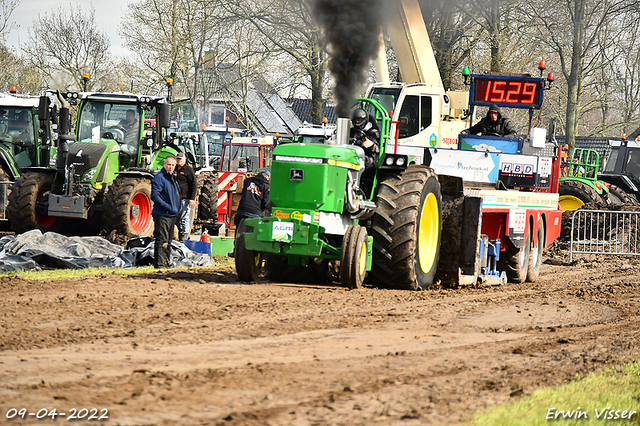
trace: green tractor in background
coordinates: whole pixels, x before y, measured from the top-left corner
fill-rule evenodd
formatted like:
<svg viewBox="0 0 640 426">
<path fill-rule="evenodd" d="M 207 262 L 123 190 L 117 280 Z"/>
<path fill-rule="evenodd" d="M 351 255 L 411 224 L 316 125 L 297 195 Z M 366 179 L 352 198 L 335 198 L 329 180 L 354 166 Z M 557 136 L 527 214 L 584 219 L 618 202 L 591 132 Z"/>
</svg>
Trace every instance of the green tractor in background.
<svg viewBox="0 0 640 426">
<path fill-rule="evenodd" d="M 21 170 L 27 167 L 45 165 L 49 164 L 49 145 L 42 141 L 48 141 L 50 129 L 46 127 L 40 130 L 37 117 L 40 97 L 28 95 L 16 95 L 13 87 L 10 94 L 0 94 L 0 181 L 8 183 L 0 185 L 0 219 L 6 219 L 6 211 L 7 197 L 10 190 L 10 182 L 14 182 L 21 174 Z"/>
<path fill-rule="evenodd" d="M 56 93 L 59 109 L 49 92 L 40 98 L 38 117 L 43 127 L 50 123 L 56 132 L 53 136 L 50 167 L 28 167 L 14 185 L 9 198 L 8 217 L 14 231 L 19 233 L 34 229 L 74 235 L 97 235 L 103 228 L 107 233 L 114 232 L 129 237 L 150 236 L 153 229 L 151 213 L 151 180 L 164 159 L 175 149 L 166 145 L 167 130 L 170 126 L 170 105 L 164 98 L 128 93 Z M 75 133 L 71 133 L 69 111 L 71 103 L 79 104 Z M 147 116 L 155 117 L 157 127 L 153 128 L 144 123 Z"/>
<path fill-rule="evenodd" d="M 286 143 L 275 148 L 271 172 L 271 217 L 245 219 L 236 236 L 235 263 L 240 281 L 257 280 L 264 257 L 267 278 L 276 281 L 290 279 L 302 269 L 320 281 L 328 276 L 328 263 L 333 260 L 340 260 L 339 274 L 342 285 L 353 288 L 361 288 L 367 271 L 373 283 L 382 287 L 406 289 L 428 288 L 434 281 L 440 245 L 443 216 L 441 186 L 436 175 L 429 167 L 415 164 L 411 156 L 387 153 L 390 119 L 384 108 L 375 100 L 359 98 L 360 105 L 375 119 L 381 134 L 381 154 L 376 172 L 372 177 L 363 177 L 364 152 L 361 148 L 345 143 L 351 121 L 339 118 L 336 142 L 324 144 L 314 143 Z M 371 262 L 375 250 L 376 262 Z"/>
<path fill-rule="evenodd" d="M 617 194 L 618 187 L 613 187 L 608 183 L 598 179 L 599 164 L 599 155 L 597 151 L 592 149 L 579 148 L 575 148 L 571 156 L 563 166 L 562 177 L 559 178 L 559 203 L 563 211 L 571 211 L 576 210 L 582 207 L 586 204 L 618 204 L 622 202 Z"/>
</svg>

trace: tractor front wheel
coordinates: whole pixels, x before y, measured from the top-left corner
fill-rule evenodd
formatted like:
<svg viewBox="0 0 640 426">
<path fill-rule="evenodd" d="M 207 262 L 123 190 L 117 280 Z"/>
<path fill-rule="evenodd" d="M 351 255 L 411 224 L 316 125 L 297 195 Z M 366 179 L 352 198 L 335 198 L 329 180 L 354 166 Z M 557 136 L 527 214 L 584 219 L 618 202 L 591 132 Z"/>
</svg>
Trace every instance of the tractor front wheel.
<svg viewBox="0 0 640 426">
<path fill-rule="evenodd" d="M 54 180 L 54 175 L 50 173 L 27 172 L 16 180 L 8 197 L 7 217 L 13 230 L 17 233 L 21 233 L 38 228 L 43 233 L 48 231 L 59 232 L 63 231 L 63 219 L 53 217 L 48 215 L 47 208 L 48 204 L 46 199 L 47 195 L 50 190 Z"/>
<path fill-rule="evenodd" d="M 243 221 L 236 231 L 235 248 L 235 265 L 237 274 L 239 279 L 244 282 L 256 282 L 261 272 L 262 262 L 262 257 L 261 253 L 246 249 L 245 236 L 247 229 Z"/>
<path fill-rule="evenodd" d="M 153 222 L 151 214 L 152 207 L 151 196 L 151 180 L 143 178 L 122 177 L 115 180 L 108 190 L 104 198 L 104 210 L 103 215 L 104 225 L 107 232 L 115 231 L 128 237 L 144 237 L 151 236 L 153 232 Z"/>
<path fill-rule="evenodd" d="M 354 225 L 349 227 L 343 241 L 340 265 L 340 274 L 342 285 L 353 289 L 362 287 L 366 274 L 366 268 L 368 252 L 368 235 L 365 228 L 358 225 Z"/>
<path fill-rule="evenodd" d="M 637 204 L 638 202 L 635 196 L 626 192 L 626 191 L 616 185 L 611 184 L 609 188 L 609 198 L 612 204 Z"/>
</svg>

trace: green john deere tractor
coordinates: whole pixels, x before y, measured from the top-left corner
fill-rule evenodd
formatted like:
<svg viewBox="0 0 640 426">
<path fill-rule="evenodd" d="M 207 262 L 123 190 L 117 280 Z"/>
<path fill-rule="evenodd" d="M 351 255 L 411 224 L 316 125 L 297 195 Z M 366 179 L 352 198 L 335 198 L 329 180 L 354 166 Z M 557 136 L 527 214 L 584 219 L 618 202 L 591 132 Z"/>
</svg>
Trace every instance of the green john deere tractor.
<svg viewBox="0 0 640 426">
<path fill-rule="evenodd" d="M 271 171 L 271 217 L 245 219 L 236 235 L 235 264 L 239 278 L 243 281 L 257 280 L 264 258 L 267 278 L 278 281 L 295 276 L 303 269 L 319 281 L 328 275 L 328 263 L 333 260 L 340 260 L 339 274 L 342 285 L 354 288 L 361 287 L 367 270 L 373 284 L 383 287 L 407 289 L 427 288 L 433 283 L 439 253 L 443 217 L 441 187 L 435 174 L 429 167 L 414 164 L 412 156 L 387 153 L 390 119 L 384 108 L 375 100 L 360 98 L 359 103 L 375 120 L 381 131 L 381 152 L 377 170 L 373 176 L 363 178 L 364 153 L 361 148 L 346 143 L 350 122 L 346 119 L 339 119 L 337 139 L 333 144 L 301 143 L 282 144 L 275 148 Z"/>
<path fill-rule="evenodd" d="M 563 176 L 559 178 L 559 203 L 563 211 L 571 211 L 576 210 L 587 204 L 608 204 L 612 202 L 616 203 L 615 194 L 610 194 L 610 184 L 598 179 L 599 163 L 599 153 L 593 149 L 575 148 L 568 162 L 563 167 Z"/>
<path fill-rule="evenodd" d="M 17 233 L 35 229 L 78 235 L 96 235 L 103 229 L 108 233 L 114 231 L 128 237 L 152 235 L 153 226 L 151 212 L 152 204 L 150 199 L 152 172 L 176 147 L 167 147 L 166 130 L 170 125 L 170 104 L 162 98 L 129 93 L 56 93 L 60 109 L 48 93 L 40 98 L 39 118 L 42 123 L 51 122 L 57 131 L 51 151 L 51 167 L 28 167 L 15 183 L 9 197 L 8 217 L 12 227 Z M 69 103 L 79 104 L 75 134 L 70 133 Z M 145 124 L 145 116 L 155 117 L 157 126 L 153 128 Z"/>
</svg>

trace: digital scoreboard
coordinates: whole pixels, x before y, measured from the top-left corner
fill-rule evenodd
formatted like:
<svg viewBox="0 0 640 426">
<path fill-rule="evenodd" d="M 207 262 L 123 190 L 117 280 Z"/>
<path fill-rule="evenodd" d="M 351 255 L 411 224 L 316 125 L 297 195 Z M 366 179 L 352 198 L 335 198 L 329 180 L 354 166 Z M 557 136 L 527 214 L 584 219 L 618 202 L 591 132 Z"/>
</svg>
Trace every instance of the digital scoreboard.
<svg viewBox="0 0 640 426">
<path fill-rule="evenodd" d="M 471 100 L 472 105 L 485 106 L 496 104 L 501 107 L 520 108 L 528 108 L 539 109 L 542 103 L 544 87 L 544 78 L 540 78 L 524 76 L 484 75 L 472 75 Z"/>
</svg>

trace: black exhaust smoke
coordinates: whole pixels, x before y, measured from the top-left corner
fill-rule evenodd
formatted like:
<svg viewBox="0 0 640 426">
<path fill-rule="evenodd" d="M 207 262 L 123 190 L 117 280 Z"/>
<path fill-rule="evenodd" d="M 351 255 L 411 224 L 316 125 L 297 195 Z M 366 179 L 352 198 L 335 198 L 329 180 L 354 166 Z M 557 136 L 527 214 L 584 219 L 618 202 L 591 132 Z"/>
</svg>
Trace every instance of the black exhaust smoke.
<svg viewBox="0 0 640 426">
<path fill-rule="evenodd" d="M 350 109 L 356 98 L 356 93 L 361 87 L 365 81 L 365 72 L 369 66 L 371 60 L 377 56 L 378 50 L 378 37 L 382 22 L 384 0 L 316 0 L 314 6 L 315 17 L 325 33 L 325 41 L 329 48 L 330 54 L 329 69 L 335 80 L 334 95 L 337 101 L 336 113 L 338 117 L 350 117 Z"/>
</svg>

